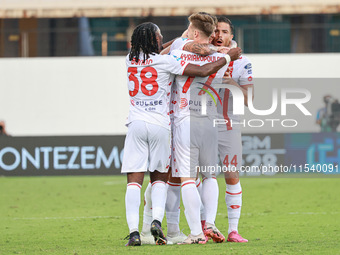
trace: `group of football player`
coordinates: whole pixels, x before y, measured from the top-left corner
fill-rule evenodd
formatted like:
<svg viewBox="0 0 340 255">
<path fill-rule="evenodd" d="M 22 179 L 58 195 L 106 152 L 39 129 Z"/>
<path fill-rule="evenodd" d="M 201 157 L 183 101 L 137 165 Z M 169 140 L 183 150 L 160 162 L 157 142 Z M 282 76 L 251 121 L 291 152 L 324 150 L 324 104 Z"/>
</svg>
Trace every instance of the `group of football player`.
<svg viewBox="0 0 340 255">
<path fill-rule="evenodd" d="M 126 123 L 128 130 L 125 142 L 122 172 L 127 174 L 127 186 L 125 200 L 127 221 L 130 233 L 127 246 L 135 246 L 143 244 L 186 244 L 205 243 L 210 239 L 217 243 L 224 242 L 226 238 L 215 225 L 218 203 L 219 188 L 216 178 L 217 172 L 213 171 L 219 159 L 228 170 L 224 172 L 226 187 L 225 201 L 227 206 L 229 227 L 227 241 L 232 242 L 249 242 L 238 233 L 238 226 L 242 203 L 242 191 L 239 179 L 239 170 L 242 163 L 242 149 L 240 125 L 232 125 L 240 121 L 240 116 L 233 114 L 233 97 L 231 91 L 238 89 L 242 94 L 246 106 L 248 97 L 253 97 L 252 67 L 249 59 L 241 55 L 241 50 L 233 39 L 234 28 L 230 20 L 224 17 L 216 17 L 204 12 L 200 12 L 191 15 L 188 19 L 190 24 L 181 37 L 165 44 L 158 26 L 150 22 L 138 25 L 133 32 L 131 40 L 131 49 L 126 59 L 127 73 L 130 102 L 129 116 Z M 139 233 L 139 209 L 141 201 L 141 190 L 145 171 L 150 171 L 150 181 L 144 195 L 143 230 Z M 187 236 L 179 230 L 181 193 L 187 222 L 191 233 Z M 163 233 L 162 224 L 165 212 L 167 221 L 167 236 Z M 216 119 L 225 120 L 219 125 L 214 125 Z"/>
</svg>

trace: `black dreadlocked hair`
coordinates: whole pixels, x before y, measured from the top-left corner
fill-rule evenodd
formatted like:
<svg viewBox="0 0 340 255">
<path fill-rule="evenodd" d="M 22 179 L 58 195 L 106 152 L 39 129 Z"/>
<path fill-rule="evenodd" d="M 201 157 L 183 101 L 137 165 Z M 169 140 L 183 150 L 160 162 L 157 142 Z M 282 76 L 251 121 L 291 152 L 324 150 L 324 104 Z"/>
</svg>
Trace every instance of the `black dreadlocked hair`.
<svg viewBox="0 0 340 255">
<path fill-rule="evenodd" d="M 131 39 L 131 49 L 129 55 L 129 59 L 131 62 L 134 58 L 137 63 L 141 52 L 143 52 L 143 62 L 149 58 L 151 53 L 151 55 L 154 55 L 155 53 L 159 53 L 159 48 L 156 36 L 156 33 L 159 28 L 153 23 L 149 22 L 145 22 L 137 26 L 134 30 Z"/>
</svg>

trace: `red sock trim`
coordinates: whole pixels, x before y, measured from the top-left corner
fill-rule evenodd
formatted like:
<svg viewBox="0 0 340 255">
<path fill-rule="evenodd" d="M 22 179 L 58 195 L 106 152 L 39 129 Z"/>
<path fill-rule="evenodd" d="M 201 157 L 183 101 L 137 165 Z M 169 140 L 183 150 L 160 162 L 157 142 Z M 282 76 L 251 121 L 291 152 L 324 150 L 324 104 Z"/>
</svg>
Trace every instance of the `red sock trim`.
<svg viewBox="0 0 340 255">
<path fill-rule="evenodd" d="M 189 181 L 191 182 L 187 182 L 181 185 L 181 187 L 183 187 L 188 184 L 194 184 L 196 187 L 196 185 L 195 181 Z"/>
<path fill-rule="evenodd" d="M 180 183 L 176 183 L 168 182 L 166 183 L 170 186 L 174 186 L 179 187 L 182 185 Z"/>
<path fill-rule="evenodd" d="M 238 195 L 242 193 L 242 191 L 237 193 L 233 193 L 226 191 L 227 194 L 232 195 Z"/>
<path fill-rule="evenodd" d="M 196 187 L 199 187 L 201 185 L 201 181 L 200 179 L 198 184 L 196 184 L 196 183 L 195 181 Z"/>
<path fill-rule="evenodd" d="M 128 183 L 127 186 L 136 186 L 140 188 L 141 190 L 141 185 L 137 183 Z"/>
<path fill-rule="evenodd" d="M 157 183 L 161 183 L 165 185 L 165 182 L 161 181 L 156 181 L 152 183 L 152 186 Z"/>
</svg>

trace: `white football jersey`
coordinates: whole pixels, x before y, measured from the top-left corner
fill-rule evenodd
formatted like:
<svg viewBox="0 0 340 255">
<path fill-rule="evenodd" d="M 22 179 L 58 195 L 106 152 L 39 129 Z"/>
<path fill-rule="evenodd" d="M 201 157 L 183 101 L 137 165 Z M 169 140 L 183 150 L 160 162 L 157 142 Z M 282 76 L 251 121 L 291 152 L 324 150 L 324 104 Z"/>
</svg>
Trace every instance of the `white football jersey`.
<svg viewBox="0 0 340 255">
<path fill-rule="evenodd" d="M 218 72 L 213 74 L 208 77 L 192 77 L 180 75 L 175 77 L 176 89 L 172 102 L 174 120 L 174 124 L 177 126 L 184 120 L 190 116 L 203 117 L 217 117 L 217 110 L 216 105 L 220 103 L 218 96 L 218 91 L 213 88 L 216 81 L 220 82 L 227 68 L 227 66 L 221 68 Z M 172 50 L 171 54 L 182 59 L 183 61 L 202 66 L 203 64 L 214 62 L 225 55 L 217 53 L 207 56 L 203 56 L 193 53 L 181 50 Z M 204 102 L 203 97 L 205 97 L 206 106 L 204 111 Z"/>
<path fill-rule="evenodd" d="M 234 124 L 240 122 L 242 116 L 233 114 L 233 97 L 231 92 L 227 89 L 220 89 L 219 92 L 220 97 L 222 100 L 222 105 L 218 105 L 218 118 L 227 120 L 227 123 L 222 125 L 218 125 L 220 131 L 230 130 L 235 129 L 240 129 L 242 125 L 240 124 Z M 230 62 L 229 67 L 229 71 L 232 78 L 237 83 L 241 86 L 248 85 L 253 85 L 253 76 L 252 65 L 249 59 L 245 56 L 241 56 L 238 60 Z"/>
<path fill-rule="evenodd" d="M 192 42 L 194 40 L 190 40 L 187 38 L 179 37 L 181 38 L 176 39 L 171 45 L 169 53 L 170 51 L 170 53 L 174 50 L 183 50 L 183 48 L 188 42 Z"/>
<path fill-rule="evenodd" d="M 130 104 L 129 113 L 126 124 L 127 125 L 135 120 L 140 120 L 159 125 L 164 127 L 170 130 L 169 106 L 171 86 L 175 75 L 182 75 L 188 63 L 174 56 L 157 54 L 153 55 L 143 63 L 143 54 L 141 54 L 138 63 L 134 60 L 130 61 L 128 55 L 126 58 L 127 74 L 128 86 L 130 98 Z"/>
</svg>

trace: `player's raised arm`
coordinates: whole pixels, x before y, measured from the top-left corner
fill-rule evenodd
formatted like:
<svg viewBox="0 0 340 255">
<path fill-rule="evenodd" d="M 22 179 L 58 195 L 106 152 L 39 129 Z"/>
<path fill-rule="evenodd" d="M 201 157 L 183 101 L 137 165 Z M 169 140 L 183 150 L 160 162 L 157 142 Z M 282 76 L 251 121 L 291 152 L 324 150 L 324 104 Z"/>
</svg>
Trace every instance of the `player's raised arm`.
<svg viewBox="0 0 340 255">
<path fill-rule="evenodd" d="M 242 50 L 239 48 L 234 48 L 236 49 L 231 49 L 226 55 L 215 62 L 210 63 L 200 66 L 195 65 L 191 64 L 188 64 L 184 71 L 183 75 L 190 76 L 206 77 L 216 72 L 225 65 L 228 65 L 230 62 L 235 60 L 239 58 L 241 54 Z"/>
<path fill-rule="evenodd" d="M 225 84 L 232 85 L 237 87 L 242 91 L 244 98 L 244 105 L 248 107 L 248 97 L 252 97 L 252 100 L 254 100 L 254 87 L 251 75 L 249 78 L 249 74 L 248 69 L 244 68 L 241 68 L 245 70 L 241 73 L 241 77 L 236 81 L 232 78 L 230 72 L 229 68 L 228 68 L 224 75 L 223 80 L 223 84 Z M 245 65 L 250 67 L 251 69 L 251 63 L 249 62 L 245 62 L 249 64 Z M 249 88 L 252 88 L 251 93 L 250 95 L 249 91 L 250 92 Z M 252 70 L 250 69 L 250 70 L 252 74 Z M 243 60 L 245 59 L 243 56 Z"/>
<path fill-rule="evenodd" d="M 242 85 L 242 86 L 235 81 L 231 78 L 229 76 L 229 78 L 224 77 L 223 80 L 223 82 L 224 84 L 233 85 L 237 87 L 242 91 L 244 98 L 244 105 L 247 106 L 248 106 L 248 97 L 251 96 L 253 100 L 254 98 L 254 85 L 252 84 Z M 249 94 L 249 88 L 252 88 L 252 95 Z"/>
<path fill-rule="evenodd" d="M 162 49 L 166 49 L 166 48 L 171 46 L 171 44 L 178 38 L 176 38 L 172 40 L 167 42 L 162 45 Z"/>
<path fill-rule="evenodd" d="M 169 46 L 163 49 L 160 53 L 160 55 L 165 55 L 169 53 L 170 51 L 171 45 L 169 45 Z"/>
</svg>

